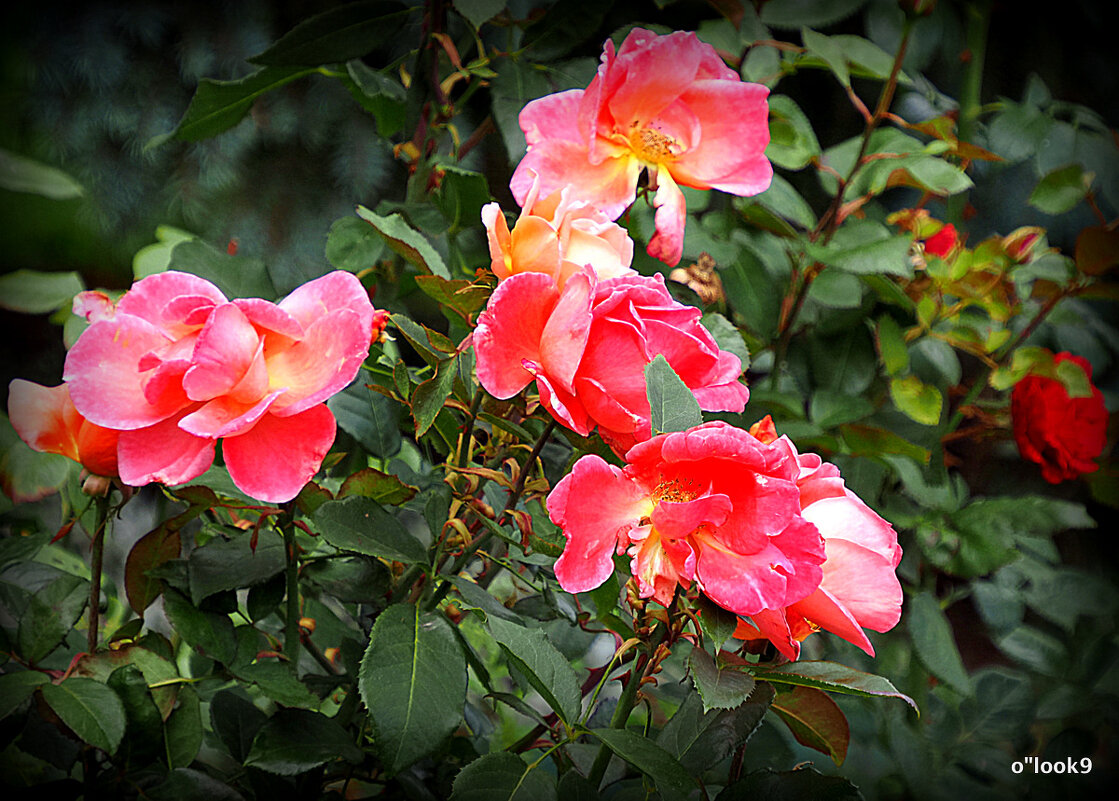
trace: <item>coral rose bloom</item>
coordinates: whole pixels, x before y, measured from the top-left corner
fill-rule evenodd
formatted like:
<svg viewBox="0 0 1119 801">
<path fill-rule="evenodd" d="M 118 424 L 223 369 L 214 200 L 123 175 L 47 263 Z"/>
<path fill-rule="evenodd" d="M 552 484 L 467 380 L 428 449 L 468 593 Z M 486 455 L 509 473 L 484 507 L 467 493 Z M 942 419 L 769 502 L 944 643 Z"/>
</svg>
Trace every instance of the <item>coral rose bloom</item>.
<svg viewBox="0 0 1119 801">
<path fill-rule="evenodd" d="M 590 267 L 584 266 L 559 289 L 549 275 L 536 272 L 518 273 L 501 282 L 492 295 L 473 334 L 479 382 L 498 399 L 512 397 L 535 380 L 541 404 L 561 423 L 585 437 L 597 425 L 602 436 L 620 453 L 650 435 L 650 410 L 645 388 L 644 367 L 661 354 L 695 395 L 703 410 L 742 411 L 750 393 L 738 379 L 742 371 L 738 357 L 720 349 L 708 331 L 699 323 L 700 310 L 676 302 L 666 290 L 663 277 L 626 276 L 600 281 Z"/>
<path fill-rule="evenodd" d="M 742 196 L 756 195 L 769 187 L 773 169 L 763 154 L 769 141 L 767 94 L 765 86 L 745 82 L 718 57 L 714 49 L 686 31 L 662 36 L 638 27 L 630 32 L 616 54 L 613 43 L 607 40 L 598 72 L 587 89 L 561 92 L 529 102 L 518 117 L 529 149 L 511 179 L 511 191 L 522 206 L 538 175 L 542 197 L 569 185 L 574 196 L 591 203 L 614 220 L 634 201 L 640 173 L 647 169 L 649 190 L 654 191 L 656 233 L 648 244 L 648 254 L 674 266 L 682 256 L 686 204 L 679 186 L 719 190 Z"/>
<path fill-rule="evenodd" d="M 846 487 L 837 466 L 822 461 L 816 454 L 800 454 L 797 458 L 800 470 L 797 480 L 802 516 L 815 525 L 823 538 L 826 556 L 821 584 L 809 596 L 784 608 L 770 608 L 751 615 L 753 625 L 741 621 L 735 635 L 742 639 L 769 638 L 783 655 L 793 660 L 798 659 L 801 640 L 817 629 L 825 629 L 849 641 L 873 656 L 874 650 L 862 628 L 884 632 L 894 627 L 900 619 L 903 593 L 895 571 L 902 555 L 895 530 Z M 767 417 L 762 426 L 751 429 L 765 441 L 774 441 L 775 434 Z M 775 441 L 795 450 L 794 446 L 785 436 Z"/>
<path fill-rule="evenodd" d="M 1014 386 L 1010 400 L 1014 435 L 1022 458 L 1040 464 L 1043 478 L 1054 484 L 1097 470 L 1098 466 L 1093 460 L 1101 454 L 1105 446 L 1108 415 L 1101 391 L 1092 384 L 1090 396 L 1071 398 L 1060 380 L 1038 375 L 1027 375 Z M 1091 383 L 1092 365 L 1084 358 L 1063 352 L 1055 355 L 1054 363 L 1070 361 L 1082 367 Z"/>
<path fill-rule="evenodd" d="M 60 454 L 79 463 L 93 474 L 109 477 L 117 476 L 117 448 L 119 432 L 96 425 L 83 417 L 74 406 L 67 384 L 49 388 L 19 378 L 10 383 L 8 408 L 10 420 L 19 437 L 32 449 L 41 452 Z"/>
<path fill-rule="evenodd" d="M 299 287 L 278 305 L 261 299 L 228 300 L 213 284 L 194 275 L 167 271 L 142 279 L 110 310 L 101 310 L 68 353 L 64 373 L 76 409 L 94 424 L 119 430 L 119 475 L 126 484 L 141 485 L 154 481 L 175 485 L 197 477 L 212 464 L 218 439 L 223 439 L 223 457 L 234 483 L 249 495 L 267 502 L 289 501 L 317 471 L 335 436 L 335 419 L 323 402 L 351 382 L 368 353 L 375 312 L 361 283 L 351 274 L 336 271 Z"/>
<path fill-rule="evenodd" d="M 633 252 L 633 243 L 626 231 L 587 203 L 571 199 L 571 191 L 566 187 L 540 200 L 534 186 L 514 227 L 511 232 L 498 204 L 490 203 L 483 207 L 481 214 L 487 233 L 492 269 L 500 281 L 524 271 L 549 274 L 562 289 L 568 278 L 585 265 L 590 265 L 600 279 L 635 273 L 630 268 Z"/>
<path fill-rule="evenodd" d="M 660 435 L 635 446 L 626 455 L 627 466 L 620 470 L 594 455 L 583 456 L 547 497 L 549 517 L 563 530 L 568 542 L 554 569 L 562 588 L 572 593 L 596 588 L 614 572 L 613 554 L 628 552 L 640 595 L 669 605 L 678 585 L 687 588 L 694 582 L 713 602 L 739 615 L 753 615 L 763 610 L 786 607 L 811 595 L 821 582 L 824 543 L 814 524 L 801 514 L 797 457 L 785 440 L 766 445 L 748 433 L 722 422 L 712 422 L 681 432 Z"/>
</svg>

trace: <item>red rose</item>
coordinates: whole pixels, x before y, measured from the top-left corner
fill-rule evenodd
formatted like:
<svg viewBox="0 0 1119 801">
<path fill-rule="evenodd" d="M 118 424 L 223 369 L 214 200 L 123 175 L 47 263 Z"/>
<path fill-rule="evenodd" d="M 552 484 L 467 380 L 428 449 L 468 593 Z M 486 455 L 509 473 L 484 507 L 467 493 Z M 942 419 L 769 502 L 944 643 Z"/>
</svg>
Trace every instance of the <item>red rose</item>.
<svg viewBox="0 0 1119 801">
<path fill-rule="evenodd" d="M 945 225 L 935 234 L 924 240 L 924 249 L 927 254 L 934 255 L 946 260 L 957 245 L 959 240 L 957 231 L 952 223 Z"/>
<path fill-rule="evenodd" d="M 1099 469 L 1093 461 L 1104 449 L 1108 416 L 1100 390 L 1091 384 L 1092 395 L 1085 397 L 1070 398 L 1063 384 L 1056 379 L 1038 375 L 1027 375 L 1015 385 L 1012 392 L 1011 407 L 1014 435 L 1022 457 L 1041 465 L 1043 478 L 1054 484 Z M 1066 353 L 1055 355 L 1055 363 L 1071 361 L 1083 368 L 1090 382 L 1092 375 L 1091 365 L 1083 358 Z"/>
</svg>

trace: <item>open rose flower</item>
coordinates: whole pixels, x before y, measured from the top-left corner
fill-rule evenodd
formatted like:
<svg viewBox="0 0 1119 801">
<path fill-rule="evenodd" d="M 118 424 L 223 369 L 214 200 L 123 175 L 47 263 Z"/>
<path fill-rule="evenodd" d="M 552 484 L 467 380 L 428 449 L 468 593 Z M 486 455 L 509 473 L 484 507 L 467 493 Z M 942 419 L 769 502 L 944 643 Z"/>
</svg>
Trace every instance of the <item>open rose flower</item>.
<svg viewBox="0 0 1119 801">
<path fill-rule="evenodd" d="M 1054 484 L 1097 470 L 1098 466 L 1093 460 L 1101 454 L 1105 445 L 1108 415 L 1100 389 L 1091 384 L 1092 365 L 1084 358 L 1064 352 L 1053 357 L 1055 364 L 1069 360 L 1084 369 L 1091 387 L 1091 395 L 1084 397 L 1070 398 L 1063 384 L 1057 379 L 1034 374 L 1027 375 L 1014 385 L 1011 397 L 1011 410 L 1014 434 L 1021 456 L 1040 465 L 1043 478 Z"/>
<path fill-rule="evenodd" d="M 562 289 L 568 277 L 585 265 L 590 265 L 600 279 L 634 273 L 630 268 L 633 252 L 633 242 L 625 231 L 588 203 L 571 199 L 571 190 L 565 187 L 540 200 L 535 186 L 526 197 L 524 208 L 511 232 L 497 203 L 484 205 L 481 214 L 487 233 L 493 271 L 500 281 L 521 272 L 538 272 L 550 275 Z"/>
<path fill-rule="evenodd" d="M 607 40 L 596 77 L 585 90 L 572 90 L 545 96 L 527 104 L 518 118 L 529 148 L 510 181 L 514 196 L 523 206 L 538 177 L 542 197 L 568 185 L 575 197 L 591 203 L 610 219 L 616 219 L 634 201 L 640 173 L 646 169 L 655 211 L 655 234 L 648 244 L 648 254 L 674 266 L 682 256 L 686 204 L 679 186 L 720 190 L 745 197 L 768 189 L 773 169 L 763 154 L 769 142 L 767 88 L 744 81 L 720 59 L 713 48 L 687 31 L 661 36 L 641 28 L 633 28 L 618 50 Z"/>
<path fill-rule="evenodd" d="M 724 422 L 712 422 L 681 432 L 663 434 L 634 446 L 626 455 L 626 466 L 620 470 L 594 455 L 582 456 L 546 499 L 550 519 L 563 529 L 567 542 L 554 570 L 563 589 L 576 593 L 596 588 L 614 572 L 614 553 L 628 553 L 640 595 L 669 605 L 678 586 L 688 588 L 693 582 L 715 603 L 739 615 L 753 615 L 763 610 L 783 608 L 809 597 L 821 583 L 824 543 L 814 524 L 802 514 L 797 479 L 800 473 L 795 451 L 783 440 L 768 444 Z"/>
<path fill-rule="evenodd" d="M 15 379 L 10 383 L 8 409 L 9 417 L 13 427 L 22 440 L 35 451 L 63 455 L 79 463 L 91 473 L 107 477 L 115 477 L 118 471 L 117 460 L 118 431 L 99 426 L 84 418 L 76 409 L 71 399 L 68 386 L 45 387 L 22 379 Z"/>
<path fill-rule="evenodd" d="M 213 463 L 216 441 L 223 440 L 223 459 L 235 484 L 247 494 L 267 502 L 283 502 L 293 498 L 318 469 L 335 436 L 335 419 L 323 402 L 352 381 L 367 354 L 374 328 L 374 310 L 361 283 L 352 275 L 339 270 L 301 286 L 279 304 L 255 298 L 229 301 L 211 282 L 187 273 L 165 272 L 139 280 L 111 310 L 99 304 L 90 324 L 68 353 L 64 373 L 76 411 L 93 423 L 119 431 L 118 464 L 121 481 L 134 486 L 156 481 L 175 485 L 197 477 Z"/>
<path fill-rule="evenodd" d="M 742 411 L 750 393 L 738 379 L 742 370 L 738 357 L 721 349 L 699 321 L 702 312 L 673 300 L 661 277 L 625 276 L 601 281 L 587 265 L 567 279 L 562 291 L 547 274 L 535 272 L 518 273 L 501 282 L 490 299 L 473 335 L 479 382 L 496 398 L 511 398 L 535 380 L 541 403 L 559 422 L 584 436 L 597 426 L 601 435 L 620 453 L 650 435 L 650 409 L 645 388 L 644 368 L 658 355 L 662 355 L 692 391 L 703 409 L 714 411 Z"/>
<path fill-rule="evenodd" d="M 821 584 L 808 596 L 783 608 L 767 608 L 751 615 L 752 624 L 741 621 L 735 635 L 742 639 L 769 638 L 783 655 L 793 660 L 798 659 L 801 640 L 818 629 L 825 629 L 847 640 L 873 656 L 874 650 L 863 628 L 884 632 L 894 627 L 900 619 L 903 593 L 895 571 L 902 555 L 895 530 L 846 487 L 837 466 L 822 461 L 816 454 L 798 454 L 799 474 L 796 481 L 800 497 L 801 515 L 815 526 L 823 538 L 826 556 Z M 778 439 L 768 417 L 750 431 L 764 442 L 782 443 L 795 453 L 794 445 L 785 437 Z"/>
</svg>

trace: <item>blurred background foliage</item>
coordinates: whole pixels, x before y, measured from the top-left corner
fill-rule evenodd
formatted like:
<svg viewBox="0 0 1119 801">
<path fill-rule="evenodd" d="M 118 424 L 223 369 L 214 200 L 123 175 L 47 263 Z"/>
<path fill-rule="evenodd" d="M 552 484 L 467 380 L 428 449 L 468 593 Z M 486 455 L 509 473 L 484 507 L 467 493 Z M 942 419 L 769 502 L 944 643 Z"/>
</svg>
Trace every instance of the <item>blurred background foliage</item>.
<svg viewBox="0 0 1119 801">
<path fill-rule="evenodd" d="M 804 451 L 812 446 L 840 465 L 850 487 L 897 526 L 906 555 L 900 570 L 908 594 L 904 622 L 889 635 L 875 636 L 876 660 L 828 635 L 808 638 L 805 658 L 830 659 L 887 676 L 923 709 L 919 720 L 904 705 L 840 697 L 852 731 L 846 761 L 837 768 L 769 722 L 754 733 L 743 768 L 787 770 L 806 761 L 849 778 L 869 798 L 1090 798 L 1115 776 L 1119 704 L 1114 461 L 1084 481 L 1050 486 L 1018 456 L 1010 437 L 1005 395 L 965 396 L 966 389 L 986 381 L 985 362 L 952 334 L 906 340 L 904 365 L 890 366 L 882 348 L 883 328 L 908 330 L 920 312 L 885 300 L 881 285 L 833 269 L 806 297 L 796 337 L 780 341 L 781 298 L 789 292 L 787 244 L 825 212 L 835 190 L 811 159 L 840 164 L 865 126 L 831 63 L 783 63 L 776 48 L 741 45 L 769 38 L 801 43 L 801 25 L 834 35 L 860 35 L 891 55 L 900 41 L 904 15 L 895 0 L 770 0 L 760 14 L 731 0 L 599 3 L 559 0 L 552 19 L 565 20 L 518 59 L 519 21 L 544 13 L 550 2 L 512 0 L 479 34 L 493 61 L 471 65 L 440 144 L 442 162 L 486 177 L 480 195 L 465 176 L 454 197 L 473 217 L 448 213 L 448 198 L 409 182 L 410 143 L 421 112 L 401 91 L 400 71 L 420 40 L 419 15 L 408 16 L 360 62 L 397 81 L 355 103 L 354 79 L 313 73 L 260 96 L 244 121 L 217 136 L 160 140 L 176 129 L 201 79 L 237 80 L 256 69 L 246 61 L 303 19 L 339 4 L 315 2 L 25 4 L 5 11 L 0 33 L 0 148 L 64 170 L 82 187 L 80 196 L 56 199 L 0 188 L 0 270 L 78 271 L 87 286 L 123 290 L 132 281 L 136 253 L 179 230 L 264 263 L 277 297 L 346 260 L 329 238 L 359 204 L 384 215 L 398 210 L 427 235 L 458 278 L 489 262 L 476 208 L 492 196 L 510 213 L 509 174 L 524 149 L 514 122 L 526 99 L 588 83 L 605 37 L 636 21 L 695 31 L 734 58 L 746 52 L 743 75 L 768 82 L 796 105 L 774 105 L 785 124 L 771 149 L 783 189 L 755 202 L 692 195 L 684 266 L 710 253 L 726 293 L 715 303 L 677 285 L 682 300 L 726 312 L 750 347 L 752 401 L 735 422 L 745 426 L 769 412 Z M 1040 226 L 1053 253 L 1008 281 L 1026 297 L 1037 280 L 1067 287 L 1081 230 L 1119 217 L 1119 77 L 1105 5 L 1086 0 L 1047 4 L 942 1 L 914 23 L 893 112 L 913 123 L 944 117 L 972 90 L 976 117 L 960 120 L 959 138 L 1000 157 L 971 160 L 966 185 L 925 197 L 915 186 L 881 186 L 864 213 L 876 223 L 922 202 L 933 217 L 954 223 L 967 250 L 1025 226 Z M 1025 343 L 1088 357 L 1112 412 L 1119 397 L 1119 346 L 1113 291 L 1065 299 L 1035 331 L 1024 316 L 1004 322 Z M 2 310 L 3 388 L 15 376 L 56 384 L 65 354 L 56 319 Z M 455 334 L 452 323 L 386 251 L 376 277 L 377 305 Z M 1089 777 L 1042 777 L 1012 774 L 1011 763 L 1028 753 L 1053 761 L 1090 756 L 1099 768 Z M 943 402 L 923 425 L 920 409 L 891 404 L 888 375 L 934 388 Z M 391 464 L 408 482 L 431 490 L 431 460 L 412 453 Z M 643 255 L 650 215 L 636 208 L 627 223 L 639 245 L 635 265 L 646 272 L 665 269 Z M 451 12 L 447 30 L 467 61 L 477 57 L 469 22 Z M 944 422 L 966 401 L 973 434 L 941 443 Z M 852 92 L 872 108 L 883 78 L 851 70 Z M 580 656 L 588 645 L 550 609 L 549 632 Z M 401 428 L 393 424 L 368 451 L 379 459 L 399 453 Z M 558 476 L 570 450 L 556 446 L 545 462 Z M 861 442 L 868 427 L 895 437 Z M 983 296 L 983 314 L 995 314 L 992 296 Z"/>
</svg>

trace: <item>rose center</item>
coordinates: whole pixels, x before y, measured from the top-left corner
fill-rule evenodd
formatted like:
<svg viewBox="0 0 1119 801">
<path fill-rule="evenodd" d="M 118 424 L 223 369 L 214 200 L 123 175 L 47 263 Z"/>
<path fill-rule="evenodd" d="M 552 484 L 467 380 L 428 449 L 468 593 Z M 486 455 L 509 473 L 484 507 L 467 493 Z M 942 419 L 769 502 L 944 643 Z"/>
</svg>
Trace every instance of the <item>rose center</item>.
<svg viewBox="0 0 1119 801">
<path fill-rule="evenodd" d="M 664 501 L 679 503 L 691 501 L 700 495 L 699 486 L 687 479 L 678 478 L 662 482 L 653 491 L 651 497 L 655 504 Z"/>
<path fill-rule="evenodd" d="M 656 163 L 671 159 L 678 155 L 682 149 L 679 143 L 673 138 L 653 128 L 643 127 L 645 128 L 635 128 L 628 137 L 630 145 L 635 153 L 642 161 Z"/>
</svg>

